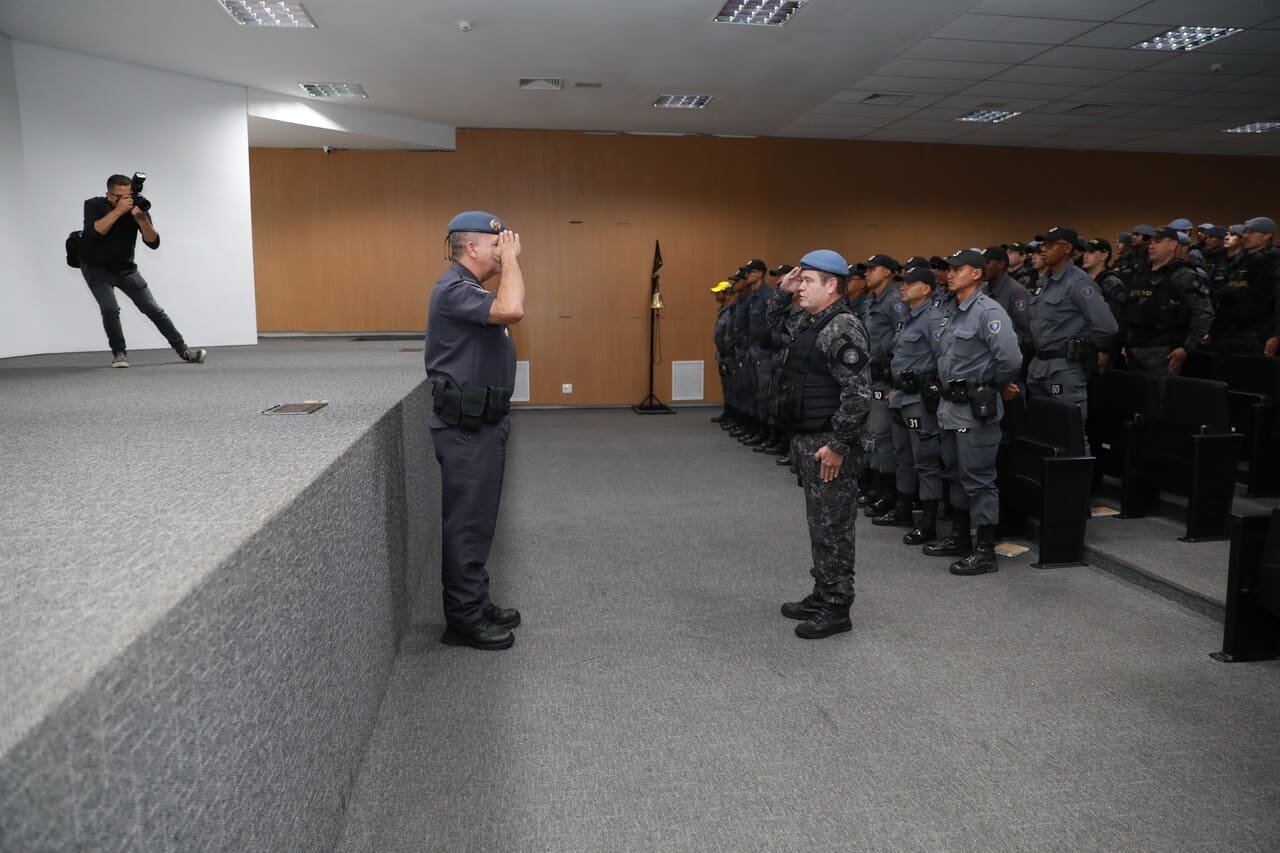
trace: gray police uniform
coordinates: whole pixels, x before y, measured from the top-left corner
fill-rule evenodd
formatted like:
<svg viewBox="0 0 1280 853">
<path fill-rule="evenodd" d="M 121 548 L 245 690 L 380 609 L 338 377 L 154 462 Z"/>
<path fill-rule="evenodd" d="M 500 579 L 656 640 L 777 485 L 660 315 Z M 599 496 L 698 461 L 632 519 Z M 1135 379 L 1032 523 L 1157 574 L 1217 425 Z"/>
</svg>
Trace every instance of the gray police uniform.
<svg viewBox="0 0 1280 853">
<path fill-rule="evenodd" d="M 933 334 L 940 329 L 943 317 L 931 298 L 913 309 L 908 307 L 907 319 L 895 339 L 891 369 L 893 390 L 889 401 L 893 416 L 893 440 L 896 464 L 896 490 L 901 495 L 919 494 L 921 501 L 940 501 L 942 497 L 941 476 L 942 471 L 940 435 L 936 414 L 925 402 L 919 390 L 932 378 L 936 378 L 937 368 Z"/>
<path fill-rule="evenodd" d="M 981 291 L 976 291 L 958 307 L 939 332 L 938 371 L 944 394 L 937 413 L 942 435 L 942 451 L 944 462 L 961 488 L 952 498 L 958 510 L 967 511 L 972 522 L 978 526 L 995 525 L 999 522 L 999 501 L 996 477 L 996 460 L 1001 440 L 1000 422 L 1003 411 L 1000 390 L 1017 376 L 1021 363 L 1021 356 L 1009 316 L 999 304 Z M 955 380 L 965 380 L 971 398 L 975 388 L 986 389 L 993 413 L 986 417 L 977 417 L 969 400 L 950 390 Z"/>
<path fill-rule="evenodd" d="M 870 464 L 872 470 L 886 474 L 895 473 L 892 431 L 893 422 L 889 407 L 889 399 L 892 388 L 889 378 L 889 366 L 892 359 L 894 335 L 905 320 L 907 309 L 902 299 L 900 288 L 890 282 L 884 286 L 879 295 L 869 293 L 865 306 L 865 325 L 870 344 L 871 404 L 869 427 L 871 443 Z"/>
<path fill-rule="evenodd" d="M 841 299 L 817 314 L 801 329 L 783 364 L 782 425 L 792 435 L 790 451 L 805 492 L 813 565 L 814 591 L 825 603 L 847 608 L 853 600 L 857 482 L 856 475 L 862 451 L 862 433 L 868 417 L 869 392 L 866 371 L 870 351 L 865 329 Z M 824 445 L 845 457 L 839 475 L 829 482 L 823 482 L 815 455 Z"/>
<path fill-rule="evenodd" d="M 427 416 L 442 477 L 442 582 L 445 619 L 452 624 L 469 624 L 479 619 L 483 610 L 491 604 L 486 564 L 495 528 L 503 482 L 510 419 L 506 412 L 515 379 L 515 347 L 507 326 L 488 324 L 487 317 L 497 293 L 486 291 L 469 270 L 455 262 L 437 280 L 430 299 L 424 358 L 427 375 L 433 383 L 433 411 Z M 457 391 L 464 392 L 460 413 L 443 401 L 453 402 Z"/>
<path fill-rule="evenodd" d="M 1087 378 L 1096 368 L 1096 358 L 1087 371 L 1080 354 L 1090 351 L 1076 342 L 1084 340 L 1091 344 L 1094 351 L 1109 352 L 1118 328 L 1116 321 L 1099 288 L 1088 274 L 1071 262 L 1067 262 L 1056 276 L 1047 273 L 1040 281 L 1040 289 L 1031 297 L 1030 322 L 1036 353 L 1028 371 L 1028 392 L 1030 396 L 1053 396 L 1082 406 L 1082 416 L 1087 417 Z"/>
</svg>

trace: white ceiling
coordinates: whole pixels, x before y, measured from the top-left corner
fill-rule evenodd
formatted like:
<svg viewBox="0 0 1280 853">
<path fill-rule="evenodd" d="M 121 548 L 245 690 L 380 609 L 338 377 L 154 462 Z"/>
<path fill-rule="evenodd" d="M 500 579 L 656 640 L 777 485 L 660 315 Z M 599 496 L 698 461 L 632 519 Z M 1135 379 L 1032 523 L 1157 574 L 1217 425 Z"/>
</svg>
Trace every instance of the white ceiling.
<svg viewBox="0 0 1280 853">
<path fill-rule="evenodd" d="M 1222 134 L 1224 127 L 1280 118 L 1280 0 L 812 0 L 782 29 L 711 24 L 722 0 L 305 0 L 317 30 L 272 30 L 237 26 L 214 0 L 0 0 L 0 31 L 22 40 L 295 96 L 298 81 L 360 82 L 371 98 L 350 105 L 457 126 L 685 132 L 1199 153 L 1280 154 L 1280 131 L 1262 135 Z M 1129 50 L 1128 45 L 1183 24 L 1245 27 L 1245 32 L 1187 54 Z M 343 143 L 256 121 L 250 129 L 253 144 L 376 147 L 378 140 L 347 137 Z M 664 93 L 714 94 L 713 104 L 700 111 L 654 110 L 651 102 Z M 954 119 L 979 106 L 1025 113 L 999 125 L 962 124 Z M 564 77 L 564 92 L 520 92 L 517 77 Z M 910 96 L 897 106 L 862 104 L 862 99 L 877 92 Z M 574 82 L 604 82 L 602 89 L 576 89 Z M 474 25 L 468 34 L 457 29 L 464 18 Z"/>
</svg>

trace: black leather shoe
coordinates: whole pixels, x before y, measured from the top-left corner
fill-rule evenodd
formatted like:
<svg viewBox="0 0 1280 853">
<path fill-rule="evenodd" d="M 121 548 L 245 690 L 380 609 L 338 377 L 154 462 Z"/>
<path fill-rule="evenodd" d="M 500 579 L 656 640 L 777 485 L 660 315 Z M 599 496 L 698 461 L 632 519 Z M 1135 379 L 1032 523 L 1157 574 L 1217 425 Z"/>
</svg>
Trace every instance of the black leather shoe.
<svg viewBox="0 0 1280 853">
<path fill-rule="evenodd" d="M 893 510 L 896 502 L 892 496 L 887 496 L 880 499 L 870 506 L 866 507 L 865 512 L 866 517 L 874 518 L 885 515 Z"/>
<path fill-rule="evenodd" d="M 903 536 L 903 541 L 905 545 L 922 545 L 931 541 L 937 538 L 936 527 L 916 527 Z"/>
<path fill-rule="evenodd" d="M 491 603 L 482 612 L 484 619 L 499 628 L 512 629 L 521 625 L 521 617 L 518 610 L 511 608 L 501 608 Z"/>
<path fill-rule="evenodd" d="M 841 606 L 824 604 L 820 606 L 820 612 L 810 615 L 808 619 L 795 627 L 795 633 L 800 637 L 806 639 L 817 639 L 852 630 L 848 606 Z"/>
<path fill-rule="evenodd" d="M 871 489 L 860 493 L 857 500 L 858 507 L 868 507 L 873 505 L 879 500 L 879 496 L 875 490 Z"/>
<path fill-rule="evenodd" d="M 936 542 L 924 545 L 921 552 L 929 556 L 964 556 L 970 553 L 973 547 L 971 536 L 962 537 L 952 534 Z"/>
<path fill-rule="evenodd" d="M 515 640 L 514 634 L 507 628 L 499 628 L 482 618 L 469 624 L 449 624 L 441 638 L 442 642 L 448 645 L 469 647 L 484 650 L 503 650 L 511 647 Z"/>
<path fill-rule="evenodd" d="M 781 612 L 783 616 L 789 619 L 804 621 L 820 611 L 822 604 L 821 600 L 816 593 L 811 593 L 799 601 L 784 603 L 781 607 Z"/>
<path fill-rule="evenodd" d="M 914 527 L 914 522 L 910 496 L 899 494 L 893 507 L 889 512 L 872 518 L 873 525 L 880 526 L 887 526 Z"/>
<path fill-rule="evenodd" d="M 775 460 L 775 464 L 782 466 L 792 466 L 792 461 L 788 453 L 785 452 Z"/>
<path fill-rule="evenodd" d="M 718 415 L 710 418 L 710 422 L 718 424 L 724 422 L 726 416 L 722 415 Z"/>
<path fill-rule="evenodd" d="M 949 570 L 952 574 L 965 576 L 978 575 L 998 571 L 997 557 L 995 553 L 996 535 L 996 525 L 978 527 L 978 535 L 972 552 L 963 558 L 951 564 Z"/>
</svg>

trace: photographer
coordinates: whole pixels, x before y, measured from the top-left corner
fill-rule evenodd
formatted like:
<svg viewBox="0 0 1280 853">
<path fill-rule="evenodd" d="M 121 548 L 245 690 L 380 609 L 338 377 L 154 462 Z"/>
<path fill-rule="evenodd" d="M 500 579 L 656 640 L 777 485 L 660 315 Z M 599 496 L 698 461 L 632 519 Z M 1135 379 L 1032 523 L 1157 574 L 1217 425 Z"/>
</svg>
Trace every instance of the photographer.
<svg viewBox="0 0 1280 853">
<path fill-rule="evenodd" d="M 120 311 L 114 291 L 117 287 L 151 320 L 182 359 L 194 363 L 203 363 L 206 357 L 205 349 L 189 349 L 170 319 L 154 298 L 133 260 L 137 236 L 141 232 L 144 244 L 153 250 L 159 247 L 160 238 L 154 227 L 149 212 L 150 203 L 139 195 L 145 176 L 138 175 L 131 179 L 116 173 L 107 180 L 107 195 L 86 200 L 84 204 L 84 226 L 80 249 L 81 272 L 100 308 L 104 327 L 113 355 L 112 368 L 129 368 L 125 341 L 119 317 Z"/>
</svg>

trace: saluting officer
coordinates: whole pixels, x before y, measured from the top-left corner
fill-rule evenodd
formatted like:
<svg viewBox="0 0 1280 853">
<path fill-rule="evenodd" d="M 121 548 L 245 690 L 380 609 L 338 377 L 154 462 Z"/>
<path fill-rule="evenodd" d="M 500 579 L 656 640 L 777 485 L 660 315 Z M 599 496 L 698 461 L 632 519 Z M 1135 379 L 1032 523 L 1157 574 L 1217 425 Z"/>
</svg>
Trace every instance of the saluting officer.
<svg viewBox="0 0 1280 853">
<path fill-rule="evenodd" d="M 919 545 L 936 538 L 936 519 L 942 495 L 940 435 L 936 415 L 939 402 L 934 333 L 939 329 L 943 318 L 932 298 L 936 278 L 927 265 L 913 267 L 904 273 L 901 293 L 908 308 L 906 320 L 896 337 L 891 365 L 893 435 L 896 463 L 897 501 L 891 513 L 873 519 L 873 524 L 913 527 L 912 503 L 918 491 L 923 507 L 920 523 L 904 536 L 904 544 Z"/>
<path fill-rule="evenodd" d="M 973 575 L 996 571 L 996 530 L 999 520 L 999 496 L 996 478 L 996 460 L 1001 440 L 1002 400 L 1012 398 L 1020 389 L 1013 383 L 1021 364 L 1021 356 L 1009 316 L 997 302 L 980 290 L 986 260 L 979 249 L 963 249 L 947 259 L 952 269 L 950 285 L 959 306 L 938 332 L 938 368 L 942 397 L 938 412 L 944 464 L 955 473 L 960 493 L 952 496 L 956 506 L 951 536 L 923 548 L 924 553 L 936 556 L 965 555 L 950 565 L 951 574 Z M 978 533 L 975 544 L 970 533 L 970 524 L 976 524 Z"/>
<path fill-rule="evenodd" d="M 1046 269 L 1038 292 L 1031 298 L 1031 328 L 1036 350 L 1028 372 L 1028 394 L 1053 396 L 1081 406 L 1082 416 L 1087 417 L 1087 379 L 1106 359 L 1118 329 L 1116 320 L 1094 281 L 1085 271 L 1072 262 L 1079 237 L 1071 228 L 1053 227 L 1045 236 L 1041 249 Z"/>
<path fill-rule="evenodd" d="M 869 345 L 865 329 L 849 308 L 845 298 L 848 270 L 847 260 L 832 250 L 817 250 L 806 254 L 780 284 L 781 291 L 792 291 L 810 319 L 799 332 L 784 362 L 779 393 L 779 410 L 791 438 L 791 453 L 804 488 L 813 562 L 814 590 L 799 601 L 785 603 L 781 609 L 784 616 L 802 621 L 794 630 L 801 638 L 816 639 L 852 629 L 849 612 L 854 596 L 856 470 L 861 456 L 863 432 L 868 417 L 869 393 L 866 369 L 869 359 Z"/>
<path fill-rule="evenodd" d="M 508 328 L 524 317 L 525 285 L 518 259 L 521 251 L 520 235 L 506 229 L 499 218 L 487 212 L 469 211 L 456 216 L 448 223 L 448 244 L 452 264 L 441 274 L 431 294 L 425 343 L 425 368 L 433 390 L 433 411 L 427 415 L 436 457 L 441 467 L 442 497 L 442 578 L 444 613 L 447 625 L 442 642 L 482 649 L 506 649 L 514 643 L 512 629 L 520 624 L 519 611 L 499 607 L 491 601 L 486 565 L 495 528 L 504 475 L 506 447 L 510 430 L 509 405 L 515 379 L 515 348 Z M 488 292 L 481 284 L 500 273 L 497 290 Z"/>
<path fill-rule="evenodd" d="M 889 512 L 894 507 L 896 488 L 892 433 L 892 420 L 889 408 L 890 384 L 890 364 L 892 357 L 894 335 L 905 319 L 906 309 L 899 288 L 893 284 L 894 276 L 900 272 L 901 266 L 893 257 L 876 253 L 865 262 L 868 293 L 865 309 L 864 323 L 870 342 L 871 413 L 869 427 L 872 444 L 870 466 L 873 473 L 874 501 L 863 497 L 862 504 L 868 507 L 867 514 L 873 518 Z"/>
<path fill-rule="evenodd" d="M 1214 316 L 1207 285 L 1197 270 L 1188 262 L 1176 257 L 1180 234 L 1170 226 L 1158 230 L 1148 246 L 1150 268 L 1129 286 L 1124 308 L 1124 355 L 1128 366 L 1154 376 L 1161 384 L 1171 374 L 1177 374 L 1190 353 L 1195 351 L 1209 332 Z"/>
</svg>

